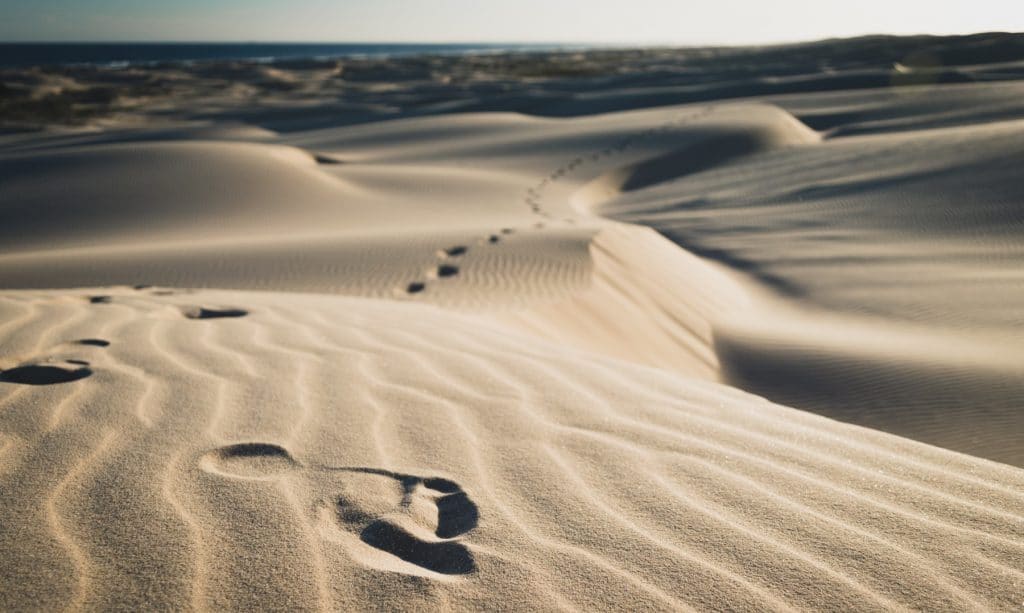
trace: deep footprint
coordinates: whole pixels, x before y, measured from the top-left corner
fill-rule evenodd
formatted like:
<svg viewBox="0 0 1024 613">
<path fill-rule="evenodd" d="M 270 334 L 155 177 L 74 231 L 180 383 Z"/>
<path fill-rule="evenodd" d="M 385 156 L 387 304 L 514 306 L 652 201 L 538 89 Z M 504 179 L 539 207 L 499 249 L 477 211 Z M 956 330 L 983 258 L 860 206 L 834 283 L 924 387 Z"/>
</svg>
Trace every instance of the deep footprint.
<svg viewBox="0 0 1024 613">
<path fill-rule="evenodd" d="M 227 318 L 238 318 L 248 315 L 248 311 L 242 309 L 232 308 L 217 309 L 196 306 L 184 308 L 182 312 L 186 318 L 198 320 L 206 319 Z"/>
<path fill-rule="evenodd" d="M 76 364 L 72 368 L 50 365 L 27 365 L 17 367 L 0 372 L 0 382 L 39 386 L 73 382 L 87 377 L 93 374 L 92 369 Z"/>
<path fill-rule="evenodd" d="M 426 286 L 423 282 L 413 282 L 408 284 L 406 288 L 406 292 L 410 294 L 420 293 L 424 290 Z"/>
<path fill-rule="evenodd" d="M 435 534 L 440 538 L 449 539 L 465 533 L 475 528 L 479 520 L 479 513 L 475 504 L 471 501 L 466 493 L 461 491 L 443 496 L 436 501 L 438 509 L 438 526 Z"/>
<path fill-rule="evenodd" d="M 318 155 L 314 155 L 314 159 L 318 164 L 325 165 L 338 165 L 344 163 L 340 160 L 336 159 L 332 157 L 321 154 L 316 154 Z"/>
<path fill-rule="evenodd" d="M 248 477 L 269 477 L 296 467 L 298 463 L 285 448 L 272 443 L 256 442 L 245 442 L 222 447 L 208 453 L 204 457 L 203 465 L 220 473 Z"/>
<path fill-rule="evenodd" d="M 106 347 L 110 345 L 110 342 L 102 339 L 82 339 L 77 341 L 77 344 L 82 345 L 100 347 Z"/>
<path fill-rule="evenodd" d="M 464 545 L 453 541 L 431 542 L 424 541 L 400 527 L 385 520 L 377 520 L 365 528 L 360 535 L 362 541 L 376 548 L 389 553 L 407 562 L 441 574 L 466 574 L 474 571 L 476 567 L 472 554 Z"/>
<path fill-rule="evenodd" d="M 437 276 L 440 278 L 447 278 L 452 277 L 458 274 L 459 268 L 455 266 L 451 265 L 442 265 L 437 268 Z"/>
<path fill-rule="evenodd" d="M 458 246 L 454 246 L 443 250 L 443 254 L 449 257 L 458 257 L 466 254 L 468 250 L 468 247 L 460 245 Z"/>
<path fill-rule="evenodd" d="M 112 302 L 112 298 L 110 296 L 102 295 L 92 296 L 88 298 L 91 304 L 107 304 Z"/>
</svg>

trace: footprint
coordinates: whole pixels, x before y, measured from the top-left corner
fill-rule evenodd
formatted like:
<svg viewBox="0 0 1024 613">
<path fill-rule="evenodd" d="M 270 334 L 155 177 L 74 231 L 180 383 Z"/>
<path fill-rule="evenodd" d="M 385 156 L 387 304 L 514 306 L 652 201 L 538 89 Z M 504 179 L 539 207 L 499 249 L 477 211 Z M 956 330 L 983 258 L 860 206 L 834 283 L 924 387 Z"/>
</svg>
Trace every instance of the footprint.
<svg viewBox="0 0 1024 613">
<path fill-rule="evenodd" d="M 501 239 L 500 236 L 491 234 L 487 239 L 487 242 L 491 244 L 495 244 L 499 243 Z"/>
<path fill-rule="evenodd" d="M 87 367 L 87 363 L 77 360 L 66 360 L 67 366 L 48 364 L 31 364 L 0 371 L 0 382 L 39 386 L 66 383 L 86 378 L 94 373 Z"/>
<path fill-rule="evenodd" d="M 425 290 L 426 286 L 423 282 L 415 281 L 417 282 L 412 282 L 407 285 L 406 290 L 407 294 L 414 294 L 419 293 Z"/>
<path fill-rule="evenodd" d="M 439 254 L 440 257 L 458 257 L 466 254 L 468 250 L 468 247 L 460 245 L 441 250 Z"/>
<path fill-rule="evenodd" d="M 358 536 L 362 542 L 411 564 L 441 574 L 457 575 L 471 573 L 477 568 L 472 552 L 456 538 L 474 529 L 480 520 L 477 507 L 455 482 L 441 478 L 425 478 L 374 470 L 374 474 L 391 477 L 400 483 L 405 492 L 398 512 L 366 523 L 366 514 L 354 511 L 352 502 L 339 497 L 337 515 L 342 528 L 351 531 L 362 526 Z M 436 507 L 436 524 L 431 527 L 417 511 L 432 506 Z M 362 472 L 367 469 L 349 469 Z"/>
<path fill-rule="evenodd" d="M 198 320 L 204 319 L 227 318 L 238 318 L 248 315 L 248 311 L 236 308 L 210 308 L 198 306 L 182 307 L 182 313 L 186 318 Z"/>
<path fill-rule="evenodd" d="M 369 467 L 340 467 L 302 464 L 282 446 L 266 442 L 244 442 L 224 446 L 207 452 L 199 458 L 200 466 L 207 472 L 228 477 L 265 480 L 283 477 L 305 480 L 310 491 L 332 491 L 336 494 L 308 502 L 312 521 L 320 521 L 336 541 L 345 544 L 351 555 L 368 566 L 423 576 L 423 570 L 446 575 L 462 575 L 473 572 L 477 569 L 473 553 L 459 538 L 478 526 L 479 514 L 477 506 L 457 482 L 441 477 L 422 477 Z M 387 555 L 397 559 L 389 562 Z"/>
<path fill-rule="evenodd" d="M 500 232 L 505 235 L 510 235 L 514 233 L 516 231 L 512 228 L 502 228 Z"/>
<path fill-rule="evenodd" d="M 338 165 L 343 163 L 342 161 L 332 157 L 326 155 L 320 154 L 314 155 L 314 159 L 318 164 L 327 165 Z"/>
<path fill-rule="evenodd" d="M 133 290 L 140 291 L 148 289 L 152 287 L 152 285 L 146 284 L 138 284 L 133 286 Z"/>
<path fill-rule="evenodd" d="M 437 267 L 436 273 L 439 278 L 449 278 L 454 276 L 458 274 L 459 270 L 458 266 L 448 265 L 441 265 Z"/>
<path fill-rule="evenodd" d="M 113 302 L 111 296 L 103 295 L 98 295 L 94 296 L 90 296 L 88 299 L 91 304 L 105 304 Z"/>
<path fill-rule="evenodd" d="M 376 520 L 361 531 L 360 537 L 363 542 L 382 551 L 389 553 L 408 563 L 442 574 L 466 574 L 475 570 L 476 566 L 471 552 L 463 544 L 453 541 L 442 541 L 434 542 L 426 541 L 397 524 L 384 520 Z"/>
<path fill-rule="evenodd" d="M 269 478 L 299 466 L 287 450 L 277 444 L 257 442 L 245 442 L 222 447 L 206 454 L 201 460 L 201 464 L 208 472 L 251 478 Z"/>
<path fill-rule="evenodd" d="M 82 339 L 75 342 L 80 345 L 102 347 L 106 347 L 110 345 L 110 342 L 102 339 Z"/>
</svg>

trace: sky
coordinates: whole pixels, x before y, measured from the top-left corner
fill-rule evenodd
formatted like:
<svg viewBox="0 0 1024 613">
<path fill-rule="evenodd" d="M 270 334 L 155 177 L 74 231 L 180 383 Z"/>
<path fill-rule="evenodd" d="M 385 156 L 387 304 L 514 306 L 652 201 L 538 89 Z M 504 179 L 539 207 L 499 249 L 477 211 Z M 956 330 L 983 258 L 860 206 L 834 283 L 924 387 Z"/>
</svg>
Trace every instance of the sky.
<svg viewBox="0 0 1024 613">
<path fill-rule="evenodd" d="M 703 45 L 787 42 L 876 33 L 899 34 L 947 34 L 986 31 L 1024 31 L 1024 0 L 437 0 L 0 0 L 0 41 L 190 41 L 375 42 L 527 42 Z"/>
</svg>

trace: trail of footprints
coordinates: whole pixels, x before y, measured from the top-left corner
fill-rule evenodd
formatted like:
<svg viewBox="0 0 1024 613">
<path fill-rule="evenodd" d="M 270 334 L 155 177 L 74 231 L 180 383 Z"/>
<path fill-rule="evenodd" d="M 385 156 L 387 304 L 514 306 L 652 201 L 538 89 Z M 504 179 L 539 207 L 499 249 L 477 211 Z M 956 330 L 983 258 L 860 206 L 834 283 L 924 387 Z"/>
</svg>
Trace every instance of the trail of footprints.
<svg viewBox="0 0 1024 613">
<path fill-rule="evenodd" d="M 206 471 L 230 476 L 261 479 L 283 477 L 307 479 L 329 475 L 338 483 L 336 496 L 313 504 L 319 514 L 316 520 L 326 522 L 340 534 L 350 536 L 363 544 L 400 560 L 412 573 L 415 569 L 446 575 L 464 575 L 477 569 L 472 550 L 463 543 L 463 537 L 477 526 L 479 519 L 477 506 L 456 482 L 440 477 L 425 477 L 366 467 L 306 466 L 294 459 L 286 449 L 276 444 L 255 442 L 229 445 L 205 454 L 199 462 Z M 612 146 L 571 160 L 527 190 L 524 201 L 539 219 L 532 227 L 540 231 L 552 217 L 542 206 L 545 190 L 583 165 L 623 152 L 641 139 L 707 115 L 711 109 L 704 110 L 626 138 Z M 0 384 L 41 385 L 63 384 L 85 379 L 94 373 L 88 360 L 73 358 L 34 360 L 0 371 Z M 461 261 L 470 251 L 469 246 L 460 244 L 441 249 L 436 254 L 436 261 L 424 279 L 411 281 L 403 290 L 410 295 L 425 291 L 429 282 L 451 279 L 459 275 Z M 243 317 L 249 314 L 244 308 L 196 306 L 179 307 L 182 316 L 193 321 Z M 512 227 L 478 238 L 477 245 L 496 245 L 516 231 Z M 71 344 L 101 350 L 111 342 L 98 338 L 84 338 Z M 88 303 L 95 305 L 111 304 L 114 300 L 110 295 L 87 296 Z M 153 295 L 166 296 L 174 293 L 168 290 L 152 290 Z M 149 285 L 136 285 L 133 289 L 140 291 L 150 289 Z"/>
<path fill-rule="evenodd" d="M 235 477 L 263 479 L 279 477 L 306 479 L 329 476 L 336 485 L 335 494 L 310 506 L 317 510 L 313 521 L 325 522 L 338 534 L 399 560 L 387 569 L 421 574 L 425 571 L 442 575 L 462 575 L 474 572 L 477 567 L 471 550 L 462 541 L 463 536 L 477 526 L 479 515 L 477 507 L 464 490 L 452 480 L 435 476 L 419 476 L 368 467 L 307 466 L 298 461 L 283 447 L 270 443 L 253 442 L 230 445 L 202 454 L 199 465 L 208 472 Z M 86 378 L 93 374 L 89 361 L 76 357 L 55 357 L 73 347 L 101 350 L 110 346 L 112 342 L 101 338 L 82 338 L 54 349 L 49 356 L 0 371 L 0 383 L 38 386 L 68 383 Z M 183 317 L 197 320 L 242 317 L 248 313 L 243 309 L 188 306 L 179 308 Z M 85 297 L 91 305 L 105 305 L 115 302 L 111 295 Z M 440 278 L 457 274 L 457 266 L 442 264 L 437 271 Z M 468 251 L 464 245 L 445 250 L 445 257 L 459 257 Z M 352 556 L 373 567 L 373 558 L 353 548 Z M 166 289 L 150 293 L 167 295 Z M 138 292 L 149 286 L 136 286 Z"/>
<path fill-rule="evenodd" d="M 527 189 L 523 200 L 533 215 L 542 219 L 532 224 L 534 230 L 544 230 L 546 223 L 554 220 L 554 216 L 543 207 L 544 193 L 548 187 L 560 181 L 581 167 L 624 152 L 646 139 L 660 133 L 664 133 L 708 116 L 715 110 L 709 106 L 702 108 L 695 112 L 687 112 L 661 124 L 627 136 L 604 148 L 573 158 Z M 440 263 L 429 270 L 425 277 L 411 281 L 403 288 L 397 289 L 397 294 L 415 295 L 424 292 L 432 281 L 452 278 L 459 274 L 459 267 L 450 261 L 467 254 L 468 248 L 462 244 L 437 251 Z M 496 245 L 502 241 L 502 237 L 513 234 L 515 230 L 511 228 L 502 228 L 499 233 L 488 234 L 477 241 L 480 245 Z M 572 225 L 577 221 L 571 217 L 565 217 L 561 222 Z"/>
<path fill-rule="evenodd" d="M 199 460 L 200 466 L 209 473 L 251 479 L 297 479 L 320 487 L 309 488 L 312 492 L 329 483 L 327 489 L 335 492 L 308 505 L 315 513 L 309 520 L 327 526 L 329 533 L 349 538 L 400 560 L 387 568 L 419 575 L 423 570 L 444 575 L 464 575 L 475 571 L 477 567 L 471 550 L 463 542 L 463 536 L 473 530 L 479 522 L 479 509 L 460 485 L 449 479 L 433 476 L 425 477 L 368 467 L 338 467 L 302 464 L 284 448 L 272 443 L 250 442 L 225 446 L 206 453 Z M 356 547 L 349 550 L 357 560 L 373 566 L 373 558 Z"/>
<path fill-rule="evenodd" d="M 0 369 L 0 383 L 36 386 L 44 386 L 69 383 L 87 378 L 94 373 L 88 360 L 75 357 L 58 357 L 65 352 L 63 347 L 56 347 L 47 355 L 26 360 L 19 364 L 10 368 Z M 194 305 L 179 307 L 182 316 L 188 319 L 198 320 L 245 317 L 249 311 L 237 308 L 206 307 Z M 81 347 L 106 348 L 111 344 L 108 340 L 96 338 L 85 338 L 68 344 Z M 91 305 L 104 305 L 114 303 L 114 298 L 109 295 L 94 295 L 85 297 Z M 151 294 L 158 296 L 171 295 L 175 292 L 168 290 L 152 290 Z M 139 291 L 150 289 L 150 285 L 135 285 L 132 289 Z"/>
</svg>

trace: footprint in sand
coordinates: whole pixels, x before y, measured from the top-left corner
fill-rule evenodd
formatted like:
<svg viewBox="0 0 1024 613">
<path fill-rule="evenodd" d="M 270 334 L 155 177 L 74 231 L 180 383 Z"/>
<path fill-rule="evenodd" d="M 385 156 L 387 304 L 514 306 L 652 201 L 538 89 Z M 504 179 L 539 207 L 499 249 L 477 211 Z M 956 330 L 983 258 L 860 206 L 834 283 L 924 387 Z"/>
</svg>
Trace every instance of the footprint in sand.
<svg viewBox="0 0 1024 613">
<path fill-rule="evenodd" d="M 501 239 L 500 236 L 492 234 L 486 239 L 489 244 L 495 244 L 499 243 Z"/>
<path fill-rule="evenodd" d="M 342 161 L 332 157 L 322 154 L 314 154 L 314 159 L 318 164 L 325 165 L 338 165 L 343 163 Z"/>
<path fill-rule="evenodd" d="M 332 489 L 335 493 L 313 503 L 317 513 L 311 520 L 325 523 L 336 535 L 348 535 L 342 542 L 359 543 L 359 547 L 349 547 L 353 556 L 369 566 L 381 566 L 381 552 L 396 561 L 385 564 L 388 570 L 420 575 L 424 571 L 449 575 L 463 575 L 477 570 L 473 552 L 459 539 L 478 525 L 479 513 L 477 506 L 456 482 L 442 477 L 424 477 L 365 467 L 307 466 L 296 460 L 285 448 L 272 443 L 248 442 L 222 447 L 206 453 L 200 460 L 200 466 L 208 472 L 225 476 L 258 479 L 296 478 L 313 482 L 313 490 Z"/>
<path fill-rule="evenodd" d="M 181 309 L 183 315 L 189 319 L 200 320 L 222 318 L 238 318 L 248 315 L 248 311 L 236 308 L 211 308 L 199 306 L 188 306 Z"/>
<path fill-rule="evenodd" d="M 412 282 L 407 285 L 405 291 L 409 294 L 414 294 L 419 293 L 425 290 L 426 286 L 425 282 L 415 281 L 417 282 Z"/>
<path fill-rule="evenodd" d="M 97 295 L 88 297 L 89 302 L 92 304 L 107 304 L 112 302 L 111 296 L 103 295 Z"/>
<path fill-rule="evenodd" d="M 17 384 L 43 386 L 71 382 L 86 378 L 94 373 L 88 366 L 88 362 L 80 360 L 66 360 L 60 363 L 48 364 L 27 364 L 0 371 L 0 382 Z"/>
<path fill-rule="evenodd" d="M 438 253 L 438 257 L 444 258 L 445 257 L 459 257 L 465 255 L 468 251 L 468 247 L 461 245 L 455 246 L 440 250 Z"/>
<path fill-rule="evenodd" d="M 444 264 L 437 267 L 436 274 L 438 278 L 449 278 L 455 276 L 459 273 L 459 269 L 457 266 Z"/>
<path fill-rule="evenodd" d="M 88 346 L 103 347 L 107 347 L 111 344 L 109 341 L 102 339 L 91 338 L 89 339 L 81 339 L 77 341 L 76 340 L 76 344 Z"/>
<path fill-rule="evenodd" d="M 22 364 L 5 370 L 0 370 L 0 383 L 9 383 L 41 386 L 72 382 L 91 376 L 93 371 L 90 367 L 90 362 L 83 359 L 73 358 L 58 359 L 50 356 L 50 358 L 41 358 L 39 362 Z M 70 342 L 69 345 L 100 347 L 109 347 L 110 342 L 102 339 L 90 338 Z"/>
</svg>

